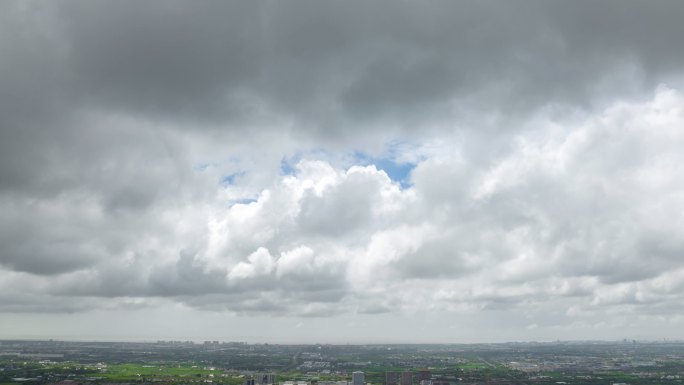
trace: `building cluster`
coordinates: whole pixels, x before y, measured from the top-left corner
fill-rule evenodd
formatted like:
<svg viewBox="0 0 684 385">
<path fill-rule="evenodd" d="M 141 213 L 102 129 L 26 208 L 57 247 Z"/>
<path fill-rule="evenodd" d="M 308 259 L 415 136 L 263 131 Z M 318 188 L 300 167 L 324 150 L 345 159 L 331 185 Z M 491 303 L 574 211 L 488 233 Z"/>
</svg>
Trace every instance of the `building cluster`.
<svg viewBox="0 0 684 385">
<path fill-rule="evenodd" d="M 331 368 L 331 363 L 328 361 L 306 361 L 301 364 L 298 368 L 300 371 L 306 371 L 313 370 L 320 371 L 325 370 Z"/>
<path fill-rule="evenodd" d="M 268 373 L 257 373 L 251 376 L 247 377 L 243 383 L 243 385 L 269 385 L 276 384 L 276 374 L 272 372 Z"/>
<path fill-rule="evenodd" d="M 404 371 L 400 372 L 394 371 L 389 371 L 385 372 L 385 379 L 384 384 L 387 385 L 432 385 L 431 374 L 429 370 L 424 369 L 419 371 L 415 373 L 411 371 Z M 414 383 L 414 376 L 416 381 Z"/>
<path fill-rule="evenodd" d="M 167 340 L 169 341 L 163 340 L 158 340 L 157 343 L 159 345 L 192 345 L 196 344 L 192 341 L 188 340 L 184 341 L 178 340 Z"/>
<path fill-rule="evenodd" d="M 389 371 L 385 372 L 384 385 L 443 385 L 431 380 L 431 372 L 427 370 L 421 370 L 417 372 L 409 371 Z M 256 373 L 246 378 L 243 385 L 276 385 L 276 377 L 275 373 Z M 369 385 L 365 383 L 365 375 L 363 371 L 353 371 L 351 381 L 318 381 L 318 385 Z M 285 381 L 279 385 L 309 385 L 309 382 L 297 381 Z"/>
</svg>

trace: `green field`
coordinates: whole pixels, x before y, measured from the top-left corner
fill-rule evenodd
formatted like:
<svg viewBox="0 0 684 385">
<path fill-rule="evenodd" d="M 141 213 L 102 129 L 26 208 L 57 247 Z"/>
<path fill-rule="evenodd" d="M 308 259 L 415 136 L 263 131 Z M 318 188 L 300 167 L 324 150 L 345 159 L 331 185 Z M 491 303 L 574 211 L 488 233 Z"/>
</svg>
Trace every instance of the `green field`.
<svg viewBox="0 0 684 385">
<path fill-rule="evenodd" d="M 478 370 L 487 369 L 489 366 L 487 364 L 480 362 L 467 362 L 469 363 L 464 363 L 457 365 L 458 368 L 464 370 Z"/>
<path fill-rule="evenodd" d="M 165 364 L 155 365 L 151 364 L 147 365 L 133 364 L 117 364 L 115 365 L 109 365 L 105 370 L 92 375 L 95 377 L 102 377 L 108 380 L 117 382 L 122 381 L 128 381 L 151 380 L 173 382 L 177 381 L 188 382 L 198 382 L 210 379 L 216 383 L 233 384 L 237 385 L 242 383 L 242 379 L 234 376 L 225 374 L 222 370 L 211 370 L 201 366 L 189 365 L 171 365 Z"/>
</svg>

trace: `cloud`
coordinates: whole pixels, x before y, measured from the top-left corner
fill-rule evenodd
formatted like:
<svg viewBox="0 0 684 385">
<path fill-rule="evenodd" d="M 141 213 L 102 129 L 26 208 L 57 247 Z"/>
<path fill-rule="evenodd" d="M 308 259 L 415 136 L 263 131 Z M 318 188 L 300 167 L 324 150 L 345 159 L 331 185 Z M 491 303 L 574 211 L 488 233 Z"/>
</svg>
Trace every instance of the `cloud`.
<svg viewBox="0 0 684 385">
<path fill-rule="evenodd" d="M 314 262 L 314 251 L 310 248 L 306 246 L 300 246 L 292 250 L 283 253 L 277 264 L 277 275 L 280 276 L 288 274 L 292 274 L 296 275 L 300 274 L 305 277 L 313 272 L 314 268 L 313 264 Z"/>
<path fill-rule="evenodd" d="M 237 279 L 256 278 L 261 275 L 265 275 L 271 273 L 274 269 L 275 264 L 272 257 L 266 248 L 261 247 L 247 257 L 248 262 L 241 262 L 232 268 L 228 276 L 229 279 Z"/>
<path fill-rule="evenodd" d="M 673 178 L 679 158 L 682 94 L 662 86 L 647 102 L 620 102 L 598 114 L 564 124 L 543 117 L 529 123 L 537 125 L 534 136 L 519 136 L 510 152 L 486 164 L 448 152 L 428 150 L 411 175 L 411 187 L 404 188 L 372 165 L 339 169 L 327 161 L 304 159 L 251 202 L 227 204 L 225 198 L 240 186 L 215 184 L 211 201 L 201 196 L 184 208 L 173 201 L 157 200 L 145 209 L 138 208 L 135 220 L 126 211 L 112 210 L 108 201 L 61 196 L 30 204 L 23 198 L 6 196 L 2 263 L 6 270 L 30 273 L 38 283 L 31 295 L 122 298 L 167 296 L 197 308 L 218 308 L 239 312 L 264 312 L 276 314 L 331 314 L 325 304 L 336 304 L 335 311 L 369 312 L 425 306 L 450 306 L 487 309 L 524 308 L 533 303 L 568 302 L 591 309 L 616 305 L 643 306 L 665 300 L 662 288 L 669 287 L 667 296 L 675 295 L 667 275 L 679 267 L 678 258 L 684 244 L 677 232 L 661 225 L 665 218 L 676 224 L 673 208 L 681 206 L 679 179 Z M 21 201 L 24 209 L 11 210 Z M 64 218 L 74 218 L 68 227 Z M 437 289 L 424 291 L 423 285 Z"/>
<path fill-rule="evenodd" d="M 193 309 L 287 317 L 332 317 L 444 311 L 477 317 L 484 312 L 508 312 L 522 331 L 596 324 L 605 315 L 621 317 L 675 314 L 682 305 L 681 262 L 684 240 L 681 234 L 683 115 L 680 2 L 663 2 L 659 7 L 613 1 L 580 5 L 529 1 L 522 4 L 438 1 L 426 6 L 409 1 L 390 2 L 206 3 L 195 7 L 176 1 L 132 7 L 126 2 L 5 2 L 0 9 L 0 170 L 0 312 L 80 312 L 89 309 L 144 308 L 164 301 Z"/>
</svg>

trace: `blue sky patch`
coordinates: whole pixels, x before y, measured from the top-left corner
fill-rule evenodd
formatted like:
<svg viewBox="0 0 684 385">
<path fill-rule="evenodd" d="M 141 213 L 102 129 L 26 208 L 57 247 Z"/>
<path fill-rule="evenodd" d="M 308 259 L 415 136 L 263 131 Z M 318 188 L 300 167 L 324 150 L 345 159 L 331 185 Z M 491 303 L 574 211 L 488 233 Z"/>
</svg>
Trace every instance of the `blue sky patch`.
<svg viewBox="0 0 684 385">
<path fill-rule="evenodd" d="M 231 185 L 235 184 L 236 179 L 240 177 L 245 175 L 247 173 L 244 171 L 240 171 L 242 172 L 239 172 L 227 175 L 221 178 L 220 184 L 225 186 L 226 185 Z"/>
<path fill-rule="evenodd" d="M 238 204 L 246 205 L 252 203 L 256 202 L 258 200 L 255 198 L 241 198 L 230 201 L 232 202 L 231 206 Z"/>
<path fill-rule="evenodd" d="M 354 157 L 358 162 L 359 164 L 366 165 L 375 165 L 377 169 L 382 170 L 389 176 L 392 181 L 399 183 L 402 188 L 407 188 L 411 186 L 410 179 L 410 173 L 416 166 L 416 164 L 407 162 L 399 162 L 390 157 L 377 157 L 361 152 L 354 152 Z"/>
<path fill-rule="evenodd" d="M 294 161 L 290 160 L 289 160 L 285 157 L 283 157 L 280 164 L 281 174 L 284 175 L 293 175 L 295 174 L 295 170 L 293 166 Z"/>
</svg>

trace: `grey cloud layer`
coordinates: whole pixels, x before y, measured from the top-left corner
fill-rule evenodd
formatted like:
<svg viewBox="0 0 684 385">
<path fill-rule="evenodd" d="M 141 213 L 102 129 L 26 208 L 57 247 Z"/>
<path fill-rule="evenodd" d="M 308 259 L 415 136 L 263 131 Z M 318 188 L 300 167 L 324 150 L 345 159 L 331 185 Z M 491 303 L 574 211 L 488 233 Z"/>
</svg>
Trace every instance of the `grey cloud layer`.
<svg viewBox="0 0 684 385">
<path fill-rule="evenodd" d="M 459 312 L 516 309 L 548 323 L 596 322 L 603 306 L 625 314 L 661 314 L 681 307 L 682 199 L 681 171 L 682 118 L 682 2 L 600 2 L 358 2 L 155 2 L 55 1 L 0 3 L 0 258 L 0 311 L 78 311 L 92 307 L 144 307 L 164 298 L 198 308 L 233 312 L 317 316 L 442 308 Z M 374 167 L 359 165 L 354 150 L 416 163 L 406 189 Z M 292 176 L 281 172 L 282 159 L 299 159 Z"/>
<path fill-rule="evenodd" d="M 547 3 L 530 1 L 516 4 L 504 2 L 433 2 L 429 7 L 413 2 L 259 2 L 206 2 L 201 7 L 180 2 L 135 4 L 128 2 L 73 2 L 5 4 L 2 48 L 7 57 L 3 72 L 4 106 L 27 101 L 5 112 L 25 115 L 29 104 L 40 109 L 36 115 L 84 106 L 167 119 L 249 119 L 264 106 L 309 122 L 309 129 L 324 130 L 339 119 L 353 121 L 391 117 L 422 119 L 428 113 L 448 113 L 450 103 L 491 98 L 488 109 L 508 111 L 521 107 L 534 108 L 549 102 L 580 104 L 643 85 L 623 84 L 625 80 L 657 82 L 679 75 L 682 28 L 677 17 L 682 11 L 681 2 L 660 2 L 657 8 L 638 2 Z M 630 78 L 619 78 L 624 70 Z"/>
</svg>

